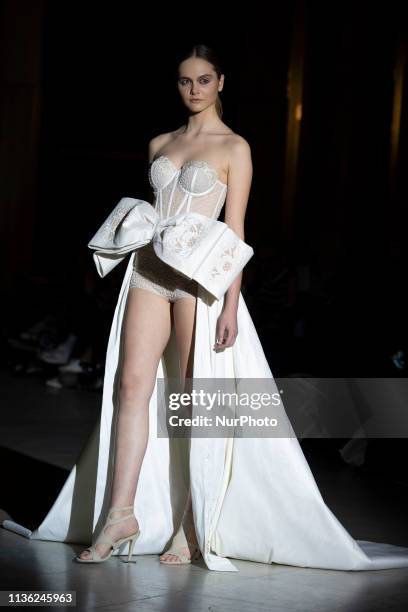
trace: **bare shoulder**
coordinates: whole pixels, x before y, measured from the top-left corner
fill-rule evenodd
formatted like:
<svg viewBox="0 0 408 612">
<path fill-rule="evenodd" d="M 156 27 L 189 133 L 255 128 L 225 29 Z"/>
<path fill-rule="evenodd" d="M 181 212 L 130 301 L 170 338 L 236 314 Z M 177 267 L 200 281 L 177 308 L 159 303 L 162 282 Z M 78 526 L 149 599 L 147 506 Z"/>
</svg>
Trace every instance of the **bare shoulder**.
<svg viewBox="0 0 408 612">
<path fill-rule="evenodd" d="M 153 160 L 157 152 L 162 149 L 167 142 L 171 139 L 173 132 L 167 132 L 166 133 L 162 133 L 155 136 L 150 140 L 148 144 L 148 148 L 149 162 Z"/>
<path fill-rule="evenodd" d="M 237 159 L 241 158 L 246 159 L 251 159 L 251 148 L 249 142 L 245 138 L 238 134 L 234 133 L 229 136 L 228 149 L 231 158 Z"/>
<path fill-rule="evenodd" d="M 173 139 L 180 133 L 184 131 L 185 127 L 184 125 L 179 128 L 178 129 L 163 133 L 157 135 L 152 138 L 150 142 L 161 146 L 169 141 Z"/>
</svg>

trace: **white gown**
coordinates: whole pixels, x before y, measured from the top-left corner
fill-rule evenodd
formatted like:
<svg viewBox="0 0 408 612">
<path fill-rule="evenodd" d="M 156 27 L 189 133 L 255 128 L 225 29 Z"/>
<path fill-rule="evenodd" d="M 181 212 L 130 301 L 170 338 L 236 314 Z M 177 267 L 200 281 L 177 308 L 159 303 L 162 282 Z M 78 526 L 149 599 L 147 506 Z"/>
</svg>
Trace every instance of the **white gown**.
<svg viewBox="0 0 408 612">
<path fill-rule="evenodd" d="M 199 545 L 208 570 L 239 571 L 230 559 L 340 570 L 367 570 L 408 567 L 408 548 L 353 539 L 325 504 L 282 404 L 278 418 L 288 435 L 281 437 L 191 437 L 190 460 L 182 449 L 187 440 L 157 437 L 157 402 L 158 379 L 179 375 L 174 328 L 170 340 L 159 363 L 154 391 L 149 404 L 149 440 L 140 475 L 135 501 L 135 513 L 142 531 L 134 546 L 134 555 L 162 554 L 170 543 L 182 511 L 190 479 L 194 519 Z M 225 200 L 227 186 L 219 181 L 215 171 L 207 162 L 191 161 L 178 170 L 167 157 L 161 156 L 150 167 L 150 177 L 155 189 L 155 208 L 143 200 L 123 198 L 89 243 L 100 276 L 104 276 L 130 253 L 114 315 L 108 343 L 100 420 L 44 520 L 33 532 L 11 521 L 4 521 L 2 526 L 30 538 L 88 545 L 102 527 L 109 506 L 114 434 L 111 430 L 121 361 L 120 356 L 122 322 L 137 249 L 152 241 L 157 256 L 187 278 L 194 278 L 198 284 L 193 378 L 229 378 L 238 384 L 239 379 L 254 378 L 268 379 L 274 389 L 278 391 L 242 294 L 239 298 L 237 314 L 238 335 L 232 347 L 217 352 L 213 350 L 217 320 L 222 308 L 224 293 L 253 254 L 253 250 L 225 224 L 217 220 Z"/>
</svg>

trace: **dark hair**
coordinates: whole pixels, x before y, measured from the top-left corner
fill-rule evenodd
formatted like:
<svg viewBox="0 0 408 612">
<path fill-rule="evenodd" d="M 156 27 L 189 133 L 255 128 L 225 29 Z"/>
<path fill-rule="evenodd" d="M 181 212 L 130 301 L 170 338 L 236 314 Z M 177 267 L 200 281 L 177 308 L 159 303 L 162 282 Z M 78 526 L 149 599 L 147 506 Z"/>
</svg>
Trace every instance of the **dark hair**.
<svg viewBox="0 0 408 612">
<path fill-rule="evenodd" d="M 184 61 L 192 57 L 197 57 L 205 60 L 211 64 L 216 73 L 219 79 L 223 72 L 220 60 L 214 49 L 206 45 L 202 44 L 200 45 L 195 45 L 187 51 L 181 54 L 178 61 L 178 66 Z M 220 118 L 222 118 L 223 112 L 222 102 L 219 93 L 215 104 L 216 110 Z"/>
</svg>

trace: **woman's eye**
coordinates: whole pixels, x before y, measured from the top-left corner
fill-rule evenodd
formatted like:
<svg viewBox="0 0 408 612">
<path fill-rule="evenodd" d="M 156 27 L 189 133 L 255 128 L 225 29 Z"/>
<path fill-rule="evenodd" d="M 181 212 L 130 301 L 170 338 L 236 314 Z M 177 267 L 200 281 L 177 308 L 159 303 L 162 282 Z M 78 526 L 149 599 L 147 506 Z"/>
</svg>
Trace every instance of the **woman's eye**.
<svg viewBox="0 0 408 612">
<path fill-rule="evenodd" d="M 180 84 L 183 85 L 185 85 L 188 81 L 184 79 L 185 80 L 181 79 L 183 80 L 180 80 Z M 204 84 L 208 84 L 210 82 L 207 78 L 207 80 L 200 81 L 200 83 Z"/>
</svg>

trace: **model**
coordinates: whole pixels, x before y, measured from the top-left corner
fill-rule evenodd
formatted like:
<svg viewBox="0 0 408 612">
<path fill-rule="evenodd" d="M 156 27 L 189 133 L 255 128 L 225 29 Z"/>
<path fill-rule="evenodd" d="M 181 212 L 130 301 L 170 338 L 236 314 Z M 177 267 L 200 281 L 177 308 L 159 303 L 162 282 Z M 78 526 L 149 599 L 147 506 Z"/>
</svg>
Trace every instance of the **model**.
<svg viewBox="0 0 408 612">
<path fill-rule="evenodd" d="M 244 221 L 252 178 L 251 151 L 248 142 L 222 122 L 219 95 L 224 85 L 224 74 L 211 48 L 197 44 L 178 64 L 178 89 L 189 116 L 184 126 L 153 138 L 149 145 L 149 176 L 154 202 L 123 197 L 89 243 L 99 274 L 103 277 L 130 253 L 109 336 L 100 421 L 45 519 L 34 533 L 8 520 L 3 525 L 30 538 L 92 545 L 77 556 L 80 563 L 102 562 L 125 552 L 128 561 L 141 554 L 159 554 L 161 563 L 184 564 L 201 554 L 209 570 L 238 571 L 229 558 L 268 563 L 343 570 L 358 570 L 408 567 L 408 548 L 353 539 L 325 504 L 282 404 L 275 410 L 283 435 L 273 437 L 193 436 L 188 440 L 159 436 L 158 401 L 159 381 L 177 377 L 182 382 L 198 379 L 237 381 L 262 378 L 279 394 L 241 291 L 242 270 L 254 252 L 244 239 Z M 217 221 L 225 203 L 225 222 Z"/>
</svg>

